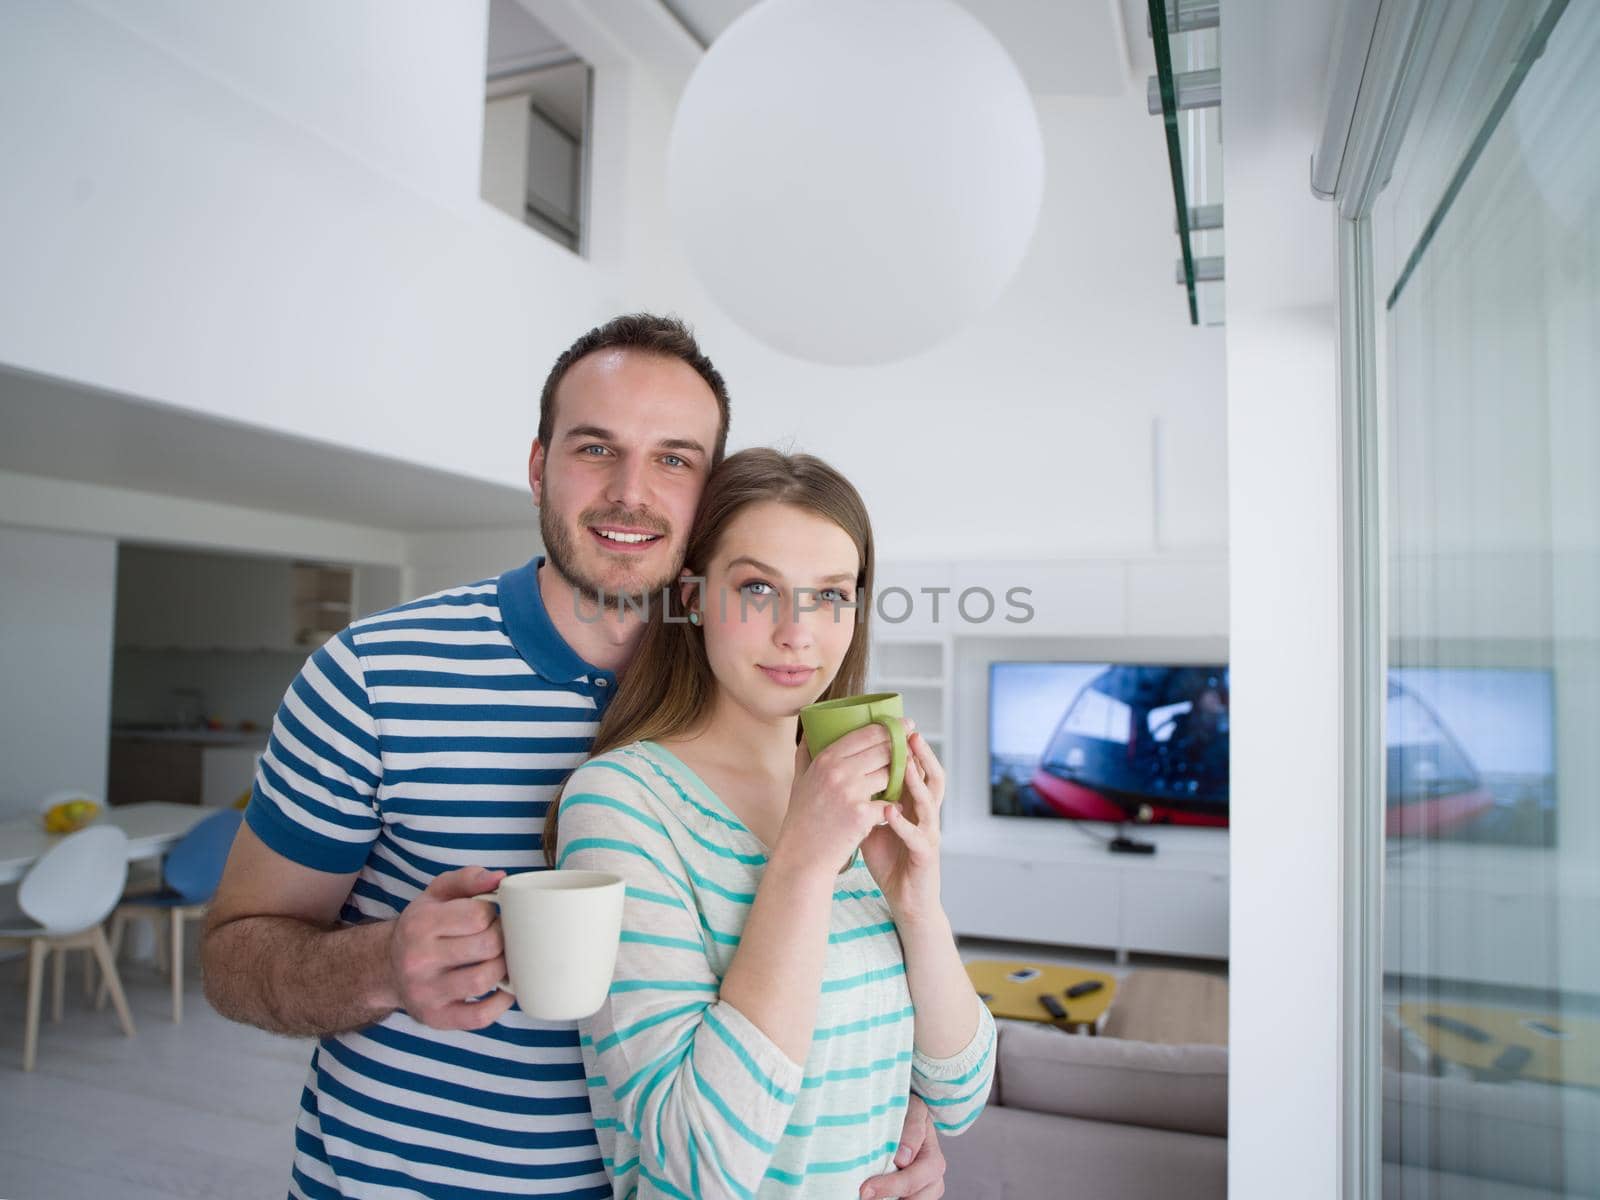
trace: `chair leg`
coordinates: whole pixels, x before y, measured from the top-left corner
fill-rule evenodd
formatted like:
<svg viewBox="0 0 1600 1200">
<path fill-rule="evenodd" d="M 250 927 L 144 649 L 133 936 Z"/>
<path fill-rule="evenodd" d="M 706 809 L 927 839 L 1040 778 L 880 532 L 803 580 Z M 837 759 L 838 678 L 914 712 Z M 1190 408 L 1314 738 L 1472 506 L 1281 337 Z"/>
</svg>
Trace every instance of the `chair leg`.
<svg viewBox="0 0 1600 1200">
<path fill-rule="evenodd" d="M 120 955 L 126 924 L 129 918 L 126 912 L 119 910 L 112 915 L 109 939 L 109 952 L 114 962 Z M 103 977 L 97 991 L 95 1005 L 97 1010 L 103 1009 L 109 998 L 109 986 Z M 90 953 L 91 960 L 95 957 L 92 947 Z"/>
<path fill-rule="evenodd" d="M 150 913 L 150 920 L 155 942 L 155 963 L 158 970 L 165 971 L 170 968 L 170 957 L 159 918 L 158 913 Z"/>
<path fill-rule="evenodd" d="M 183 987 L 184 947 L 184 916 L 182 907 L 175 904 L 170 911 L 169 924 L 169 938 L 171 969 L 172 1019 L 174 1024 L 181 1024 Z"/>
<path fill-rule="evenodd" d="M 117 971 L 103 927 L 96 927 L 92 933 L 94 953 L 100 964 L 111 998 L 126 1036 L 132 1037 L 136 1034 Z"/>
<path fill-rule="evenodd" d="M 66 950 L 61 947 L 53 947 L 52 1006 L 51 1017 L 52 1023 L 60 1023 L 64 1015 L 64 995 L 66 968 Z"/>
<path fill-rule="evenodd" d="M 27 1000 L 23 1057 L 23 1070 L 30 1073 L 35 1066 L 45 963 L 49 950 L 48 942 L 42 938 L 32 938 L 29 942 L 27 989 Z"/>
<path fill-rule="evenodd" d="M 92 1000 L 95 995 L 95 961 L 92 948 L 85 947 L 84 952 L 84 995 L 86 1000 Z"/>
</svg>

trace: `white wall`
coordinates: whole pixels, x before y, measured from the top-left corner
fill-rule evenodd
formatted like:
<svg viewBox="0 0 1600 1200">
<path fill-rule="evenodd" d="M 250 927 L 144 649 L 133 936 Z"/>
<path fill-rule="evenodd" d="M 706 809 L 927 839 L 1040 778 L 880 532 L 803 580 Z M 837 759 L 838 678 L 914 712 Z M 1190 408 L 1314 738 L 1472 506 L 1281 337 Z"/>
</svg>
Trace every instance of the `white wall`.
<svg viewBox="0 0 1600 1200">
<path fill-rule="evenodd" d="M 227 88 L 319 136 L 343 152 L 392 177 L 396 183 L 456 208 L 476 207 L 477 136 L 482 120 L 482 77 L 487 29 L 487 6 L 480 4 L 441 5 L 432 0 L 386 0 L 381 4 L 324 4 L 314 0 L 277 0 L 268 6 L 246 0 L 137 0 L 80 0 L 82 7 L 207 74 Z"/>
<path fill-rule="evenodd" d="M 31 812 L 47 794 L 59 790 L 78 787 L 103 798 L 106 784 L 116 545 L 111 539 L 49 533 L 0 526 L 0 677 L 6 684 L 0 703 L 0 819 Z"/>
<path fill-rule="evenodd" d="M 947 345 L 902 365 L 852 371 L 794 362 L 752 341 L 717 311 L 691 278 L 667 223 L 663 168 L 678 73 L 653 74 L 627 58 L 627 39 L 592 38 L 596 93 L 591 258 L 579 259 L 466 193 L 478 189 L 483 6 L 350 0 L 331 11 L 309 0 L 257 11 L 235 1 L 212 8 L 185 0 L 132 0 L 114 5 L 66 2 L 0 9 L 0 109 L 37 114 L 0 132 L 14 182 L 0 194 L 0 363 L 385 455 L 520 486 L 539 384 L 554 354 L 590 324 L 626 307 L 673 309 L 694 320 L 734 390 L 733 446 L 786 441 L 830 458 L 862 485 L 889 555 L 1041 558 L 1221 546 L 1226 540 L 1222 333 L 1190 327 L 1172 272 L 1171 196 L 1159 122 L 1146 114 L 1141 79 L 1116 98 L 1049 97 L 1039 102 L 1049 168 L 1043 222 L 1020 276 L 995 309 Z M 620 10 L 564 5 L 599 22 Z"/>
<path fill-rule="evenodd" d="M 1042 222 L 1019 274 L 995 306 L 946 344 L 902 363 L 866 368 L 829 367 L 790 359 L 751 339 L 704 295 L 665 224 L 652 239 L 637 291 L 643 303 L 693 314 L 704 342 L 730 382 L 734 415 L 729 448 L 773 444 L 814 452 L 839 466 L 862 489 L 886 558 L 1043 559 L 1224 547 L 1227 540 L 1227 453 L 1222 329 L 1190 327 L 1182 291 L 1171 282 L 1175 257 L 1171 193 L 1160 123 L 1146 113 L 1142 80 L 1118 98 L 1047 97 L 1037 100 L 1048 162 Z M 656 195 L 663 177 L 671 98 L 664 96 L 635 117 L 659 124 L 659 136 L 637 136 L 632 178 Z"/>
<path fill-rule="evenodd" d="M 1233 0 L 1222 24 L 1223 110 L 1226 115 L 1227 322 L 1232 700 L 1229 1196 L 1251 1200 L 1292 1194 L 1310 1200 L 1340 1196 L 1341 770 L 1340 452 L 1335 319 L 1336 272 L 1334 211 L 1309 193 L 1307 164 L 1316 136 L 1334 5 L 1323 0 L 1286 4 Z"/>
<path fill-rule="evenodd" d="M 407 540 L 407 566 L 402 579 L 402 593 L 410 598 L 427 595 L 436 591 L 494 577 L 513 567 L 520 566 L 545 551 L 535 522 L 531 521 L 526 527 L 456 531 L 449 533 L 412 534 Z"/>
<path fill-rule="evenodd" d="M 482 104 L 482 4 L 377 4 L 296 4 L 294 14 L 230 4 L 228 20 L 202 20 L 203 5 L 136 0 L 103 12 L 73 2 L 0 8 L 0 110 L 31 115 L 0 130 L 9 183 L 0 193 L 0 363 L 494 481 L 517 482 L 531 431 L 537 386 L 558 349 L 621 302 L 602 272 L 480 202 L 445 204 L 415 170 L 392 158 L 376 168 L 395 140 L 341 103 L 354 57 L 408 114 L 436 106 L 454 113 L 467 86 Z M 427 162 L 477 192 L 481 106 L 470 123 L 453 120 L 433 132 L 451 151 L 429 152 Z M 207 32 L 175 48 L 151 40 L 126 22 L 157 20 Z M 301 53 L 331 22 L 343 47 L 334 61 Z M 473 420 L 445 419 L 470 400 Z M 273 63 L 299 66 L 286 77 Z"/>
</svg>

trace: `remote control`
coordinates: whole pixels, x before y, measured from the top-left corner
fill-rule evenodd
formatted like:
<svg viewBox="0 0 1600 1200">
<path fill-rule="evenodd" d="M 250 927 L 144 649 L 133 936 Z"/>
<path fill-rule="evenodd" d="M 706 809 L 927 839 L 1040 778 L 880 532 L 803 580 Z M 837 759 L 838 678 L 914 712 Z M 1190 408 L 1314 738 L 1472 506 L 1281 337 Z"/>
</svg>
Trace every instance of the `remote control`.
<svg viewBox="0 0 1600 1200">
<path fill-rule="evenodd" d="M 1520 1072 L 1532 1058 L 1532 1051 L 1526 1047 L 1518 1045 L 1509 1045 L 1493 1062 L 1494 1069 L 1509 1074 L 1514 1074 Z"/>
<path fill-rule="evenodd" d="M 1067 1010 L 1052 994 L 1043 994 L 1038 997 L 1040 1003 L 1050 1014 L 1055 1019 L 1063 1019 L 1067 1017 Z"/>
<path fill-rule="evenodd" d="M 1064 994 L 1069 999 L 1073 999 L 1096 992 L 1104 987 L 1103 982 L 1098 980 L 1088 980 L 1077 984 L 1067 989 Z"/>
<path fill-rule="evenodd" d="M 1473 1042 L 1481 1044 L 1492 1040 L 1491 1035 L 1478 1027 L 1457 1019 L 1440 1014 L 1429 1014 L 1424 1017 L 1425 1021 L 1439 1029 L 1465 1038 Z"/>
</svg>

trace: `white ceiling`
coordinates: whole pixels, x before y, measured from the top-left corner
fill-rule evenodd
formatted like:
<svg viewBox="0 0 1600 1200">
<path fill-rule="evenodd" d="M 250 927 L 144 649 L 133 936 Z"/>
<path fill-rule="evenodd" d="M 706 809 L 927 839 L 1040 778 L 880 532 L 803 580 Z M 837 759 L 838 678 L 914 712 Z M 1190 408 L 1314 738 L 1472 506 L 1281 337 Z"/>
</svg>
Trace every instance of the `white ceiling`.
<svg viewBox="0 0 1600 1200">
<path fill-rule="evenodd" d="M 1135 83 L 1142 87 L 1145 74 L 1155 71 L 1148 39 L 1145 0 L 958 0 L 1001 41 L 1036 95 L 1119 96 Z M 660 0 L 701 43 L 708 45 L 737 18 L 754 6 L 757 0 Z"/>
<path fill-rule="evenodd" d="M 0 367 L 0 469 L 410 532 L 531 524 L 532 498 L 523 490 L 190 413 Z"/>
<path fill-rule="evenodd" d="M 581 141 L 585 130 L 589 88 L 588 67 L 570 47 L 513 0 L 491 0 L 487 43 L 486 70 L 489 96 L 527 94 L 537 108 L 571 137 Z"/>
<path fill-rule="evenodd" d="M 565 43 L 514 0 L 490 0 L 487 47 L 487 77 L 493 77 L 532 69 L 571 59 L 574 53 Z"/>
</svg>

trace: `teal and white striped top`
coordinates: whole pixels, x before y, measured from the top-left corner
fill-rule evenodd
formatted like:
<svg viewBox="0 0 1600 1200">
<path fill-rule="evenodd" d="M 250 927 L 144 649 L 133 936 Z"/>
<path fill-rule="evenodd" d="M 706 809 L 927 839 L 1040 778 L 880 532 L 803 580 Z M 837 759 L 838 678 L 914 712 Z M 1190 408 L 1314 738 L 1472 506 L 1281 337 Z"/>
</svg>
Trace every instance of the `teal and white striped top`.
<svg viewBox="0 0 1600 1200">
<path fill-rule="evenodd" d="M 886 902 L 859 856 L 837 881 L 816 1029 L 804 1067 L 795 1063 L 736 1009 L 719 999 L 720 982 L 731 962 L 767 861 L 761 843 L 684 763 L 655 742 L 637 742 L 591 760 L 575 772 L 564 788 L 559 827 L 560 866 L 619 873 L 629 884 L 616 972 L 605 1007 L 581 1026 L 581 1043 L 601 1153 L 617 1198 L 855 1196 L 865 1178 L 891 1169 L 910 1091 L 926 1099 L 941 1134 L 959 1134 L 981 1114 L 993 1075 L 995 1028 L 986 1008 L 973 996 L 979 1026 L 970 1045 L 952 1059 L 932 1060 L 914 1050 L 911 1002 L 901 946 Z"/>
</svg>

